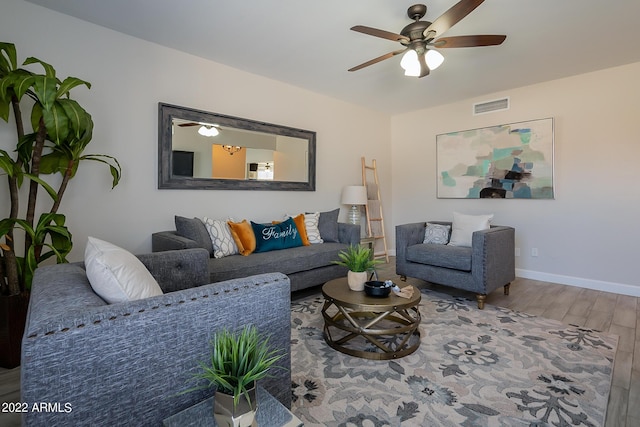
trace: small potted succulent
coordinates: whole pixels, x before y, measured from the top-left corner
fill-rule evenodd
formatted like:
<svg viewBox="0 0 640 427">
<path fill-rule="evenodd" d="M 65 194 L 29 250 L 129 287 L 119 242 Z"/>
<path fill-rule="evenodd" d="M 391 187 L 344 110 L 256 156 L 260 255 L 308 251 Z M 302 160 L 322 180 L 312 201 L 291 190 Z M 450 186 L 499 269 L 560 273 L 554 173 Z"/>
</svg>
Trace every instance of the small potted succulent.
<svg viewBox="0 0 640 427">
<path fill-rule="evenodd" d="M 339 260 L 333 261 L 334 264 L 343 266 L 349 269 L 347 277 L 349 288 L 354 291 L 364 291 L 364 284 L 367 280 L 367 273 L 373 271 L 376 265 L 382 261 L 373 259 L 373 252 L 370 248 L 358 245 L 350 245 L 347 249 L 342 251 L 338 254 Z"/>
<path fill-rule="evenodd" d="M 251 325 L 243 327 L 239 332 L 231 332 L 226 329 L 217 332 L 211 342 L 212 352 L 209 361 L 200 363 L 201 371 L 194 375 L 194 380 L 204 380 L 208 383 L 196 388 L 203 388 L 216 387 L 214 402 L 214 416 L 218 425 L 224 426 L 245 427 L 251 426 L 254 421 L 257 409 L 256 390 L 256 382 L 268 376 L 271 368 L 275 368 L 274 364 L 284 356 L 278 349 L 270 349 L 268 337 L 261 336 L 255 326 Z"/>
</svg>

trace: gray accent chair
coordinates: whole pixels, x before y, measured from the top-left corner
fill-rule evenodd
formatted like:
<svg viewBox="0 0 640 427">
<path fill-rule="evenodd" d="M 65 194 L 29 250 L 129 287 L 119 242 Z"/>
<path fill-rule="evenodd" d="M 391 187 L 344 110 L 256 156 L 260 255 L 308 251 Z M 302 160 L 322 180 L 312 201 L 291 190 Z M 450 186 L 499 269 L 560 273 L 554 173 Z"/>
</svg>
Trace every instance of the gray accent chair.
<svg viewBox="0 0 640 427">
<path fill-rule="evenodd" d="M 486 230 L 474 232 L 472 236 L 472 247 L 463 247 L 423 243 L 425 232 L 426 222 L 396 225 L 396 273 L 404 279 L 411 277 L 476 293 L 478 309 L 483 309 L 487 295 L 503 285 L 505 295 L 509 295 L 509 285 L 515 278 L 515 229 L 507 226 L 493 226 Z M 428 221 L 432 223 L 452 226 L 452 222 Z"/>
<path fill-rule="evenodd" d="M 271 344 L 286 354 L 271 377 L 259 383 L 288 408 L 291 402 L 290 345 L 290 281 L 281 273 L 265 274 L 210 284 L 207 266 L 209 255 L 205 249 L 189 249 L 140 255 L 140 259 L 160 284 L 164 295 L 118 304 L 107 304 L 92 290 L 82 263 L 62 264 L 38 268 L 35 274 L 22 348 L 21 383 L 21 401 L 32 405 L 39 402 L 60 403 L 60 412 L 30 412 L 23 414 L 23 426 L 159 426 L 162 420 L 211 396 L 213 390 L 202 390 L 180 394 L 197 384 L 189 380 L 201 361 L 206 361 L 210 355 L 210 338 L 223 327 L 234 329 L 246 324 L 255 324 L 260 332 L 271 336 Z"/>
</svg>

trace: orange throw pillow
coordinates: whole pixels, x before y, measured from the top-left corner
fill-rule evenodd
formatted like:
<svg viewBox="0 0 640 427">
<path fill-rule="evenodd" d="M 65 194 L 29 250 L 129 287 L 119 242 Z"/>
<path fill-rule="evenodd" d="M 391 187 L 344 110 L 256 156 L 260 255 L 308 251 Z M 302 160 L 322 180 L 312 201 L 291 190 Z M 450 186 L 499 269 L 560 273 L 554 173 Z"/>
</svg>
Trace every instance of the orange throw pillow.
<svg viewBox="0 0 640 427">
<path fill-rule="evenodd" d="M 304 214 L 300 214 L 292 218 L 293 219 L 304 246 L 309 246 L 311 244 L 308 238 L 306 230 Z M 272 221 L 272 224 L 277 224 L 281 223 L 281 221 Z"/>
<path fill-rule="evenodd" d="M 240 223 L 235 223 L 231 221 L 227 222 L 230 228 L 232 236 L 236 244 L 241 255 L 247 256 L 256 250 L 256 239 L 251 224 L 245 220 Z"/>
</svg>

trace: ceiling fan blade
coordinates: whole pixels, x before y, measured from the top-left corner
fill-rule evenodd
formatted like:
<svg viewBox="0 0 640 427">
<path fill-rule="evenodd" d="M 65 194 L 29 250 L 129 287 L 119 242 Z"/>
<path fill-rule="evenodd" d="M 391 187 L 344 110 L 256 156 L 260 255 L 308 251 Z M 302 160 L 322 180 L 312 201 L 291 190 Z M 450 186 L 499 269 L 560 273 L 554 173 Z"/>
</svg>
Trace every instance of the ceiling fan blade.
<svg viewBox="0 0 640 427">
<path fill-rule="evenodd" d="M 483 0 L 461 0 L 439 17 L 428 27 L 424 31 L 424 36 L 428 38 L 433 38 L 442 34 L 452 27 L 454 25 L 465 17 L 481 4 L 485 1 Z M 431 31 L 436 33 L 431 37 L 427 34 Z"/>
<path fill-rule="evenodd" d="M 406 51 L 409 48 L 406 48 L 385 54 L 373 59 L 354 67 L 351 68 L 347 71 L 356 71 L 374 64 L 390 58 Z"/>
<path fill-rule="evenodd" d="M 499 45 L 503 43 L 506 38 L 506 35 L 470 35 L 466 36 L 458 36 L 446 37 L 435 40 L 429 44 L 436 48 L 456 48 L 467 47 L 488 46 Z"/>
<path fill-rule="evenodd" d="M 184 123 L 177 125 L 180 127 L 184 127 L 197 126 L 201 124 L 199 123 L 195 123 L 191 122 L 189 123 Z"/>
<path fill-rule="evenodd" d="M 424 54 L 418 55 L 421 71 L 420 72 L 419 78 L 429 75 L 430 71 L 429 67 L 426 63 L 426 59 Z"/>
<path fill-rule="evenodd" d="M 358 25 L 351 28 L 351 30 L 365 34 L 374 36 L 394 41 L 409 41 L 409 38 L 404 36 L 383 30 L 378 29 L 360 25 Z"/>
</svg>

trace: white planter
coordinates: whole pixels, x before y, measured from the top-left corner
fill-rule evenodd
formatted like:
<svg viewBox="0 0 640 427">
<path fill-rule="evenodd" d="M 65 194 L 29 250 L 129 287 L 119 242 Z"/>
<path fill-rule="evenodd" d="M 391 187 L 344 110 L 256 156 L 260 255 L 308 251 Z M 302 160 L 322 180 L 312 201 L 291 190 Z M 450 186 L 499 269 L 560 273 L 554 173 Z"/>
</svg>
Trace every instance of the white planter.
<svg viewBox="0 0 640 427">
<path fill-rule="evenodd" d="M 364 285 L 367 279 L 367 272 L 358 272 L 348 271 L 347 280 L 349 287 L 352 291 L 364 291 Z"/>
</svg>

